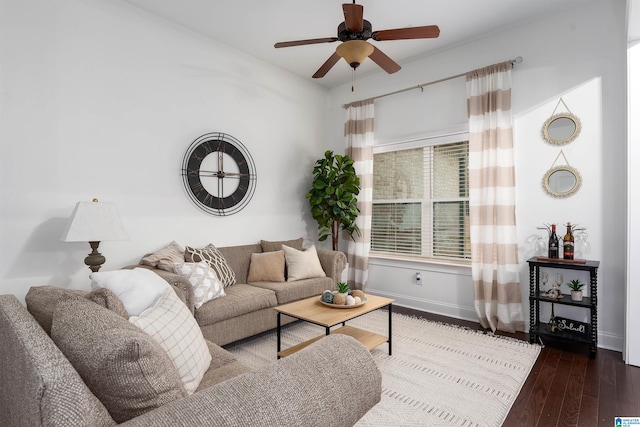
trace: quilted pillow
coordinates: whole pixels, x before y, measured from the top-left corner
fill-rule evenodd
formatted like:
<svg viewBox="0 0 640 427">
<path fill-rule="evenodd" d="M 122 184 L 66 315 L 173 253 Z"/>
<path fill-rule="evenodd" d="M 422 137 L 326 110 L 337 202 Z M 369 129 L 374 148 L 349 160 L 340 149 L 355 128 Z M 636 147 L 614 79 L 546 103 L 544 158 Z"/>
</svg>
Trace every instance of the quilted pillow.
<svg viewBox="0 0 640 427">
<path fill-rule="evenodd" d="M 54 310 L 51 332 L 52 339 L 74 367 L 94 395 L 101 401 L 115 421 L 121 423 L 178 399 L 186 397 L 187 393 L 176 368 L 167 354 L 154 339 L 119 315 L 83 298 L 61 301 Z"/>
<path fill-rule="evenodd" d="M 285 282 L 284 272 L 285 262 L 284 250 L 279 250 L 279 251 L 256 253 L 252 253 L 247 281 L 248 283 L 264 281 L 271 282 Z"/>
<path fill-rule="evenodd" d="M 139 264 L 147 265 L 171 272 L 173 272 L 173 267 L 175 263 L 181 263 L 185 261 L 184 256 L 184 248 L 175 241 L 174 241 L 165 247 L 157 251 L 142 258 Z"/>
<path fill-rule="evenodd" d="M 209 244 L 205 248 L 197 249 L 187 246 L 184 253 L 184 260 L 188 262 L 199 262 L 204 261 L 208 263 L 215 272 L 217 277 L 222 283 L 224 287 L 233 285 L 236 281 L 235 273 L 218 249 L 213 244 Z"/>
<path fill-rule="evenodd" d="M 101 272 L 94 272 L 89 275 L 92 281 L 90 286 L 94 290 L 101 288 L 107 288 L 117 295 L 122 302 L 129 315 L 138 315 L 144 310 L 152 305 L 170 285 L 158 275 L 152 271 L 145 268 L 135 268 L 131 270 L 126 269 Z"/>
<path fill-rule="evenodd" d="M 208 369 L 212 359 L 205 340 L 195 319 L 185 305 L 177 296 L 173 290 L 167 289 L 155 304 L 138 316 L 129 317 L 129 321 L 140 328 L 152 337 L 167 353 L 177 368 L 185 388 L 189 394 L 193 393 L 197 388 L 204 374 Z"/>
<path fill-rule="evenodd" d="M 290 247 L 283 245 L 288 273 L 287 282 L 309 278 L 326 277 L 326 275 L 319 260 L 315 246 L 310 247 L 304 251 L 300 251 Z"/>
<path fill-rule="evenodd" d="M 207 263 L 203 261 L 198 263 L 190 263 L 176 264 L 174 267 L 174 272 L 184 277 L 189 281 L 193 288 L 194 294 L 194 308 L 198 309 L 206 302 L 217 298 L 226 296 L 222 283 L 218 279 L 215 273 Z"/>
</svg>

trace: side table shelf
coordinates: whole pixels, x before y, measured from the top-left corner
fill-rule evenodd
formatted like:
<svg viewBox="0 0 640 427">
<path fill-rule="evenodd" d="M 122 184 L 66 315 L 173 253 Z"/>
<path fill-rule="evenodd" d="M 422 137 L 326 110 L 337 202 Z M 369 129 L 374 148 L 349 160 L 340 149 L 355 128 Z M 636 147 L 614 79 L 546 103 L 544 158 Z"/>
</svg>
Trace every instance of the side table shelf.
<svg viewBox="0 0 640 427">
<path fill-rule="evenodd" d="M 589 344 L 590 357 L 595 359 L 597 348 L 597 272 L 599 265 L 599 261 L 588 260 L 583 263 L 568 263 L 561 260 L 555 261 L 533 257 L 527 260 L 529 267 L 529 283 L 530 291 L 529 295 L 530 315 L 530 342 L 535 344 L 541 336 L 558 338 L 581 343 Z M 589 297 L 585 297 L 580 301 L 574 301 L 567 295 L 557 298 L 551 298 L 540 290 L 540 267 L 559 269 L 588 271 L 590 276 L 589 285 Z M 547 303 L 579 307 L 590 310 L 589 321 L 585 333 L 564 330 L 553 332 L 548 329 L 548 324 L 540 321 L 540 303 Z"/>
</svg>

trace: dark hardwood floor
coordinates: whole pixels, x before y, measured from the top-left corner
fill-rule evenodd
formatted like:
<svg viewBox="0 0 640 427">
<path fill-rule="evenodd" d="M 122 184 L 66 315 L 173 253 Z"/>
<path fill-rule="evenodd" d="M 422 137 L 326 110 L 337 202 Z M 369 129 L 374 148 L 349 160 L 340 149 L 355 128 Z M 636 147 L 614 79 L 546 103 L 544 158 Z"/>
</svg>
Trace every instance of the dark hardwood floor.
<svg viewBox="0 0 640 427">
<path fill-rule="evenodd" d="M 627 365 L 623 362 L 621 353 L 599 348 L 595 359 L 589 359 L 588 345 L 582 345 L 548 341 L 545 345 L 504 423 L 505 427 L 533 426 L 582 427 L 599 426 L 614 427 L 614 417 L 640 417 L 640 368 Z M 394 312 L 418 316 L 430 320 L 460 325 L 474 329 L 483 330 L 478 323 L 461 320 L 432 314 L 394 305 Z M 528 334 L 522 333 L 511 334 L 505 333 L 498 334 L 528 341 Z"/>
</svg>

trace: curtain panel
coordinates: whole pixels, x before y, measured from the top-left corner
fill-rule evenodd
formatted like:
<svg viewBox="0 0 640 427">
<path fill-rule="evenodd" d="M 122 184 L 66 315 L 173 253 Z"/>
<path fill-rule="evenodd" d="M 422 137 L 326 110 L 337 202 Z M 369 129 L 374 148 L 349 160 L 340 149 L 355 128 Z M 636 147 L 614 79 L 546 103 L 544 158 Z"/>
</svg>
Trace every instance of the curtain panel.
<svg viewBox="0 0 640 427">
<path fill-rule="evenodd" d="M 524 331 L 524 325 L 519 278 L 519 268 L 515 208 L 515 175 L 511 105 L 511 61 L 468 72 L 466 78 L 469 124 L 469 180 L 471 256 L 475 306 L 481 325 L 485 328 L 510 332 Z"/>
<path fill-rule="evenodd" d="M 374 100 L 368 100 L 350 104 L 346 109 L 345 133 L 346 147 L 346 153 L 354 162 L 354 167 L 360 179 L 360 191 L 358 198 L 357 206 L 360 212 L 357 218 L 356 223 L 360 230 L 360 235 L 354 234 L 355 241 L 344 233 L 342 238 L 347 240 L 347 250 L 348 268 L 347 279 L 351 289 L 365 289 L 368 276 L 369 255 L 371 243 L 372 186 L 373 178 Z"/>
</svg>

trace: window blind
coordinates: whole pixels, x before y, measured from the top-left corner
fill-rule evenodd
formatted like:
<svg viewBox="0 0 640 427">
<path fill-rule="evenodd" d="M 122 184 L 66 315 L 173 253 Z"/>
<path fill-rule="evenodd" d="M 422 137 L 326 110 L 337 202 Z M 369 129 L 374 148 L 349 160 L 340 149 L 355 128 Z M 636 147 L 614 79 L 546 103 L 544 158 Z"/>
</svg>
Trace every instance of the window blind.
<svg viewBox="0 0 640 427">
<path fill-rule="evenodd" d="M 376 252 L 426 257 L 457 259 L 470 259 L 468 192 L 468 141 L 457 142 L 391 151 L 374 154 L 373 181 L 372 251 Z"/>
</svg>

